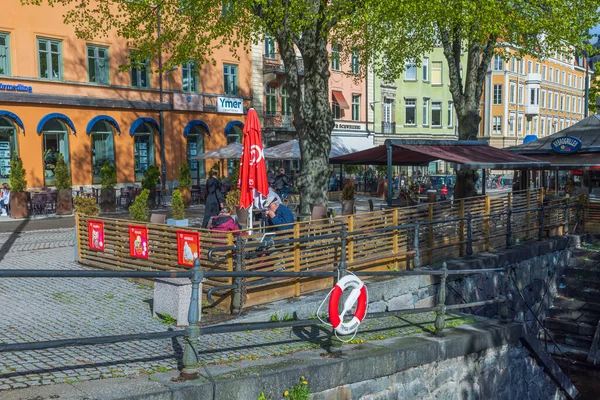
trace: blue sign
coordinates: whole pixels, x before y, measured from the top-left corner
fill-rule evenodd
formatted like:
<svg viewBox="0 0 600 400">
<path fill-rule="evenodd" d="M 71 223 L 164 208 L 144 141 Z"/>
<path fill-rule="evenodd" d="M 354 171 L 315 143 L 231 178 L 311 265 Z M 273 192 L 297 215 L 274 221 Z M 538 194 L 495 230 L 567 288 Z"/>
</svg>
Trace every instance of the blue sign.
<svg viewBox="0 0 600 400">
<path fill-rule="evenodd" d="M 8 91 L 25 92 L 32 93 L 33 90 L 31 86 L 27 86 L 20 84 L 16 85 L 6 84 L 0 83 L 0 90 L 4 91 Z"/>
<path fill-rule="evenodd" d="M 551 143 L 552 150 L 556 152 L 565 154 L 577 152 L 582 146 L 582 142 L 579 138 L 568 136 L 564 136 L 553 140 Z"/>
<path fill-rule="evenodd" d="M 534 141 L 538 139 L 536 135 L 526 135 L 523 140 L 523 144 L 525 144 Z"/>
</svg>

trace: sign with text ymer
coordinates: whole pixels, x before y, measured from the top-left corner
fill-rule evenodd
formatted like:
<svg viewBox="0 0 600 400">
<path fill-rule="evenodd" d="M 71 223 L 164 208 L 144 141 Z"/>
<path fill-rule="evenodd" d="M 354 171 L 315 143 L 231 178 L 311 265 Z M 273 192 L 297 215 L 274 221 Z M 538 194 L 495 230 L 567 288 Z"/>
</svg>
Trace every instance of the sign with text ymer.
<svg viewBox="0 0 600 400">
<path fill-rule="evenodd" d="M 219 97 L 217 99 L 217 112 L 224 113 L 243 114 L 243 99 L 239 98 Z"/>
</svg>

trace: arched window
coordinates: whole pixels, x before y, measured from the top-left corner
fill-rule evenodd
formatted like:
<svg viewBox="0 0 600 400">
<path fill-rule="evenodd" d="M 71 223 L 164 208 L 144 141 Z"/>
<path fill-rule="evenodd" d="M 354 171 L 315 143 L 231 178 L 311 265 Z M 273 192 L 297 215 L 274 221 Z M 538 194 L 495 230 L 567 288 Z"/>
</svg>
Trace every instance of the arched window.
<svg viewBox="0 0 600 400">
<path fill-rule="evenodd" d="M 147 122 L 143 122 L 133 131 L 134 141 L 134 161 L 135 177 L 136 181 L 141 181 L 143 178 L 143 173 L 147 170 L 149 166 L 155 165 L 154 152 L 154 131 L 152 125 Z"/>
<path fill-rule="evenodd" d="M 42 127 L 41 132 L 43 143 L 44 182 L 45 186 L 54 186 L 54 171 L 59 153 L 63 155 L 65 162 L 69 165 L 68 131 L 63 121 L 58 118 L 52 118 L 45 122 Z"/>
<path fill-rule="evenodd" d="M 100 183 L 100 169 L 108 162 L 110 165 L 115 166 L 114 137 L 113 127 L 109 123 L 104 120 L 97 121 L 91 128 L 90 132 L 92 144 L 92 156 L 93 178 L 93 183 Z"/>
<path fill-rule="evenodd" d="M 195 125 L 190 130 L 187 136 L 187 159 L 190 167 L 193 185 L 200 185 L 200 179 L 205 179 L 205 160 L 198 160 L 194 159 L 196 156 L 204 153 L 204 135 L 208 134 L 203 126 L 199 125 Z"/>
<path fill-rule="evenodd" d="M 10 172 L 10 162 L 13 152 L 17 150 L 16 128 L 13 122 L 8 118 L 0 117 L 0 182 L 2 183 L 7 182 Z"/>
<path fill-rule="evenodd" d="M 276 86 L 272 84 L 268 84 L 266 88 L 266 116 L 275 116 L 277 113 L 277 93 Z"/>
</svg>

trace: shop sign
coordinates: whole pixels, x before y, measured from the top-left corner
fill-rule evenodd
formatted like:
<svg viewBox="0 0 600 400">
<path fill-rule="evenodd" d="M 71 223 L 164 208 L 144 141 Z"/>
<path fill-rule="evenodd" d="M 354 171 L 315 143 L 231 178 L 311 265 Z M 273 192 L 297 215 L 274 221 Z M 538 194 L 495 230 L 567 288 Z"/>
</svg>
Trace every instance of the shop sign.
<svg viewBox="0 0 600 400">
<path fill-rule="evenodd" d="M 336 122 L 334 128 L 336 130 L 343 130 L 358 131 L 362 131 L 366 129 L 365 124 L 356 123 Z"/>
<path fill-rule="evenodd" d="M 101 251 L 103 252 L 105 248 L 104 231 L 104 224 L 102 221 L 92 220 L 88 220 L 88 243 L 91 250 Z"/>
<path fill-rule="evenodd" d="M 149 254 L 148 235 L 148 228 L 144 226 L 129 225 L 129 232 L 130 254 L 131 257 L 138 258 L 148 259 Z"/>
<path fill-rule="evenodd" d="M 577 152 L 582 146 L 582 142 L 579 138 L 568 136 L 563 137 L 556 138 L 551 142 L 551 146 L 552 150 L 556 152 L 565 154 Z"/>
<path fill-rule="evenodd" d="M 574 176 L 583 176 L 584 174 L 582 170 L 573 170 L 569 172 L 571 173 L 570 174 Z"/>
<path fill-rule="evenodd" d="M 173 96 L 173 110 L 196 111 L 203 111 L 203 96 L 196 94 L 175 93 Z"/>
<path fill-rule="evenodd" d="M 23 92 L 32 93 L 33 91 L 32 87 L 31 86 L 21 85 L 23 84 L 13 85 L 0 83 L 0 90 L 3 91 L 8 91 Z"/>
<path fill-rule="evenodd" d="M 178 264 L 184 266 L 193 267 L 194 260 L 199 257 L 200 247 L 200 237 L 199 232 L 184 231 L 180 230 L 181 231 L 177 231 L 177 244 Z"/>
<path fill-rule="evenodd" d="M 243 114 L 243 99 L 239 98 L 222 97 L 218 96 L 217 99 L 217 112 L 224 113 Z"/>
</svg>

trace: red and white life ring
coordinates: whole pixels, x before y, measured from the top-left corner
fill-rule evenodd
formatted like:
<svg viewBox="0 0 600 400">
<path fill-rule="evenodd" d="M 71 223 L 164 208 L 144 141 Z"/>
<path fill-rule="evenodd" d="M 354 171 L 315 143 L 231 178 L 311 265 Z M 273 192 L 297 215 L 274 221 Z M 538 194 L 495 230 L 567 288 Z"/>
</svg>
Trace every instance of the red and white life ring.
<svg viewBox="0 0 600 400">
<path fill-rule="evenodd" d="M 331 293 L 329 304 L 329 319 L 335 331 L 341 335 L 346 335 L 354 333 L 366 315 L 367 307 L 367 292 L 363 282 L 354 275 L 346 275 L 337 282 Z M 338 314 L 340 298 L 344 290 L 352 287 L 352 291 L 346 300 L 341 314 Z M 347 322 L 343 321 L 345 314 L 351 310 L 355 303 L 357 303 L 357 307 L 353 318 Z"/>
</svg>

